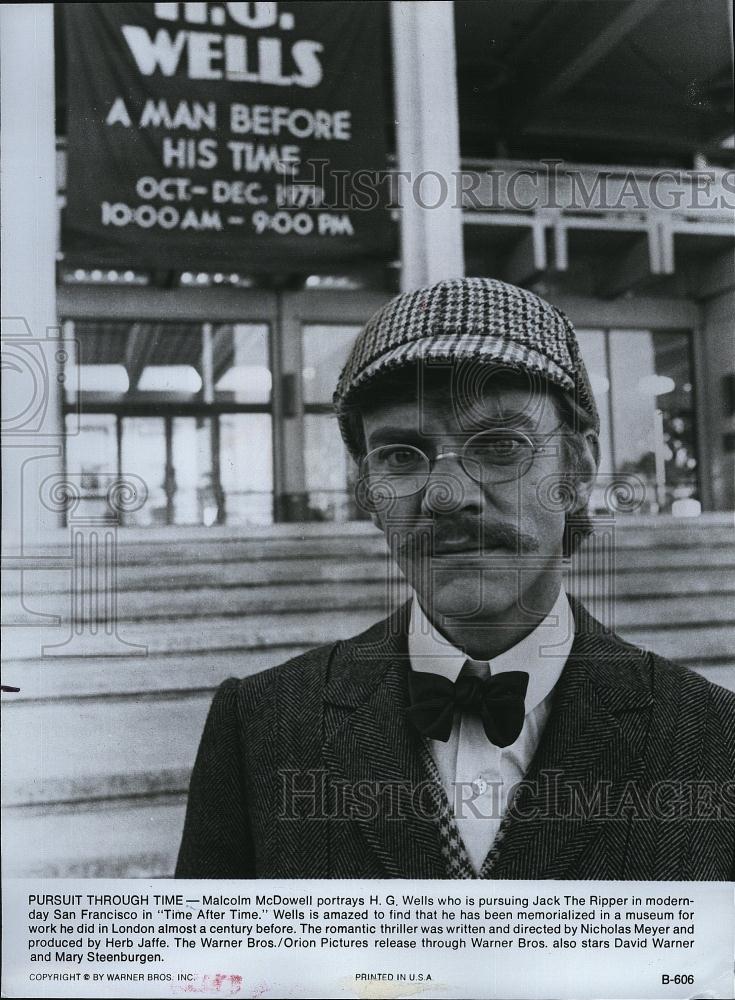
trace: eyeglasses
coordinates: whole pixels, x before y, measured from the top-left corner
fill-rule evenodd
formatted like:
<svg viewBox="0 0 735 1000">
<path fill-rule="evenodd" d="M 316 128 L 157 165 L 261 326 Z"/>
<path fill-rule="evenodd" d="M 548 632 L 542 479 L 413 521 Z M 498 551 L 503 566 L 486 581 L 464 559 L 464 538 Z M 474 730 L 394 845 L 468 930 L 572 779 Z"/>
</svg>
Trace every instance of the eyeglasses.
<svg viewBox="0 0 735 1000">
<path fill-rule="evenodd" d="M 495 429 L 480 432 L 470 437 L 458 451 L 441 451 L 432 458 L 419 448 L 408 444 L 386 444 L 373 449 L 361 460 L 360 473 L 371 491 L 382 484 L 389 487 L 391 495 L 397 497 L 410 496 L 424 489 L 434 463 L 443 458 L 457 458 L 461 467 L 468 476 L 482 485 L 494 485 L 515 480 L 529 470 L 537 454 L 554 431 L 535 442 L 524 433 L 514 430 Z"/>
</svg>

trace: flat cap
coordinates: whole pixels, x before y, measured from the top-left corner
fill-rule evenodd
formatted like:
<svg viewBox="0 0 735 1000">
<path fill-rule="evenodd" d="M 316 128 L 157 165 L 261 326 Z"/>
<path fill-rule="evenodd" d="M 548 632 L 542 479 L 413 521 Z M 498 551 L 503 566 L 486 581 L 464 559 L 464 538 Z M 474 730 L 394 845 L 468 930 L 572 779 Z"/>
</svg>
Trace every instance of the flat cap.
<svg viewBox="0 0 735 1000">
<path fill-rule="evenodd" d="M 349 439 L 349 424 L 343 417 L 353 395 L 382 373 L 427 359 L 438 359 L 489 363 L 541 377 L 573 395 L 581 409 L 588 415 L 595 430 L 599 432 L 599 417 L 572 323 L 563 312 L 532 292 L 496 279 L 474 277 L 442 281 L 432 286 L 400 294 L 378 310 L 369 320 L 358 336 L 339 378 L 333 401 L 345 442 L 354 455 L 356 444 Z"/>
</svg>

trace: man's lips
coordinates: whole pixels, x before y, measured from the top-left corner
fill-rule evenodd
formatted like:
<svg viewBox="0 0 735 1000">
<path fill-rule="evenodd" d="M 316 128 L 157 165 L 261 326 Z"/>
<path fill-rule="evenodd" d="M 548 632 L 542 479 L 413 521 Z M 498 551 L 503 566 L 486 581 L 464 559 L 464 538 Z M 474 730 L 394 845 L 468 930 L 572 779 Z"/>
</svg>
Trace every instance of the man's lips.
<svg viewBox="0 0 735 1000">
<path fill-rule="evenodd" d="M 499 540 L 490 538 L 481 541 L 476 534 L 472 535 L 461 534 L 450 537 L 435 539 L 431 545 L 429 554 L 436 557 L 459 555 L 485 555 L 499 551 L 507 551 L 507 545 Z"/>
<path fill-rule="evenodd" d="M 457 539 L 453 540 L 449 540 L 439 543 L 435 543 L 431 548 L 431 555 L 438 556 L 460 554 L 475 553 L 479 554 L 482 550 L 476 539 Z"/>
<path fill-rule="evenodd" d="M 480 547 L 476 545 L 464 548 L 448 547 L 432 549 L 429 554 L 430 558 L 436 558 L 469 557 L 486 558 L 490 556 L 497 556 L 501 554 L 510 555 L 508 548 L 502 547 L 489 547 L 491 546 Z"/>
</svg>

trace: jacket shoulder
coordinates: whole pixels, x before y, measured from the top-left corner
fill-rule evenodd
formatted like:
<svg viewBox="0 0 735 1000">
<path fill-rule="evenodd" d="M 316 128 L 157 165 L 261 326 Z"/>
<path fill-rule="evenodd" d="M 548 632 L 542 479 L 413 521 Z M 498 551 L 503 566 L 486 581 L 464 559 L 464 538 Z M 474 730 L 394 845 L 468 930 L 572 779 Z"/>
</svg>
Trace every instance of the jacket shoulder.
<svg viewBox="0 0 735 1000">
<path fill-rule="evenodd" d="M 699 698 L 707 702 L 713 710 L 721 712 L 723 716 L 735 721 L 735 692 L 710 680 L 694 670 L 652 652 L 650 656 L 654 680 L 654 690 L 661 685 L 655 682 L 665 677 L 685 690 L 686 699 Z"/>
<path fill-rule="evenodd" d="M 283 662 L 243 677 L 230 677 L 221 682 L 215 694 L 215 700 L 219 699 L 223 702 L 243 702 L 255 704 L 276 687 L 282 684 L 302 684 L 308 678 L 318 674 L 322 674 L 339 642 L 335 641 L 308 650 Z"/>
<path fill-rule="evenodd" d="M 649 665 L 651 689 L 657 714 L 679 720 L 677 724 L 680 728 L 684 725 L 698 727 L 702 739 L 712 752 L 726 755 L 735 763 L 735 692 L 711 681 L 695 670 L 655 653 L 634 647 L 644 657 Z"/>
<path fill-rule="evenodd" d="M 277 691 L 279 695 L 302 694 L 305 699 L 322 690 L 333 669 L 340 670 L 356 656 L 368 650 L 372 657 L 382 656 L 393 648 L 388 637 L 405 628 L 409 607 L 408 603 L 399 608 L 386 618 L 375 623 L 359 634 L 319 645 L 283 662 L 242 678 L 231 677 L 221 683 L 215 697 L 234 697 L 239 704 L 245 703 L 251 709 L 265 698 Z"/>
<path fill-rule="evenodd" d="M 573 609 L 578 637 L 581 641 L 577 649 L 594 655 L 604 680 L 612 684 L 626 682 L 648 689 L 656 701 L 669 698 L 706 702 L 732 716 L 735 711 L 735 693 L 709 680 L 695 670 L 622 638 L 619 634 L 593 617 L 576 597 L 570 596 L 570 603 Z"/>
<path fill-rule="evenodd" d="M 639 665 L 645 663 L 649 672 L 651 688 L 655 696 L 663 696 L 668 689 L 686 699 L 700 699 L 735 718 L 735 692 L 710 680 L 695 670 L 652 651 L 643 648 L 623 639 L 614 632 L 609 632 L 606 637 L 620 652 L 626 654 Z"/>
</svg>

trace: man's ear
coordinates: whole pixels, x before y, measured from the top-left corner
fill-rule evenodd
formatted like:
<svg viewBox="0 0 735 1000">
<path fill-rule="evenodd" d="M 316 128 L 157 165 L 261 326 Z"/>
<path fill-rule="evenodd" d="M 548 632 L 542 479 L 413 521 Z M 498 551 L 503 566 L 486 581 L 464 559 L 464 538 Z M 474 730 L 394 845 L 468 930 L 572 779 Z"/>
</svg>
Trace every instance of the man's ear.
<svg viewBox="0 0 735 1000">
<path fill-rule="evenodd" d="M 595 430 L 588 430 L 583 433 L 583 444 L 579 451 L 575 479 L 575 487 L 576 495 L 575 512 L 586 509 L 596 479 L 600 458 L 599 438 Z"/>
</svg>

